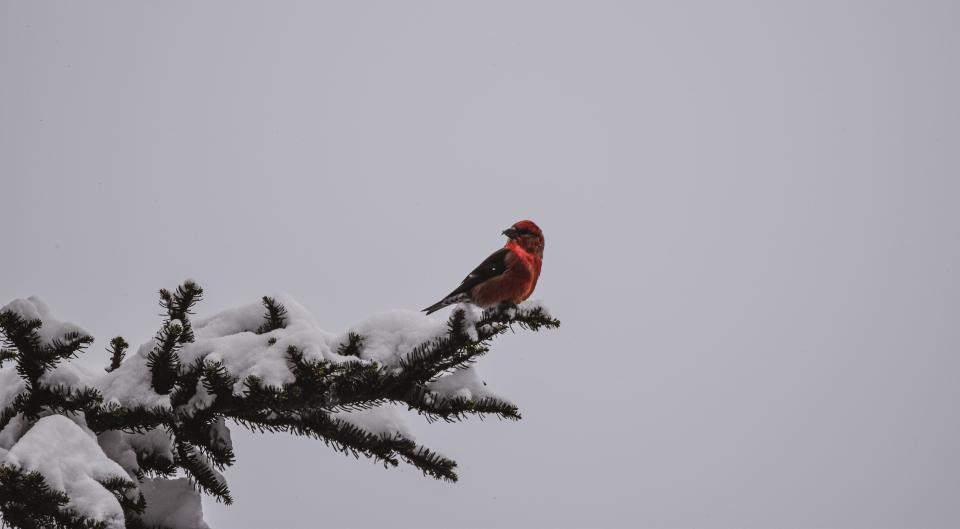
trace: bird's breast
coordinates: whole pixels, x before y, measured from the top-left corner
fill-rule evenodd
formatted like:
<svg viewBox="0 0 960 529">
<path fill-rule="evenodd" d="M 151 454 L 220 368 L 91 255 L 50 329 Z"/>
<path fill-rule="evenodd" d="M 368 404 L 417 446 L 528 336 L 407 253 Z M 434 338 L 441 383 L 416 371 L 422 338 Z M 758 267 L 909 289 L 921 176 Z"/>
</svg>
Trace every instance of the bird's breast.
<svg viewBox="0 0 960 529">
<path fill-rule="evenodd" d="M 532 294 L 539 276 L 541 263 L 536 256 L 523 252 L 511 252 L 506 258 L 506 269 L 504 273 L 475 287 L 471 293 L 471 298 L 474 303 L 482 307 L 494 306 L 502 302 L 509 302 L 517 304 L 525 300 Z"/>
</svg>

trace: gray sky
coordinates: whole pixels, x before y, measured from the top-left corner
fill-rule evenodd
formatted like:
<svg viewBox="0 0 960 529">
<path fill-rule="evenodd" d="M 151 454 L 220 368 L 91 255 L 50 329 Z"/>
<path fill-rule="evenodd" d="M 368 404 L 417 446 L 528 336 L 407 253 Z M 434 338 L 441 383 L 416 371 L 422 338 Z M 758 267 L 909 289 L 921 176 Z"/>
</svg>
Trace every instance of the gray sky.
<svg viewBox="0 0 960 529">
<path fill-rule="evenodd" d="M 215 528 L 310 527 L 960 527 L 960 97 L 960 5 L 956 2 L 492 2 L 476 3 L 162 2 L 1 2 L 0 7 L 0 225 L 4 226 L 0 302 L 35 294 L 98 337 L 84 361 L 99 366 L 113 334 L 141 344 L 159 324 L 156 290 L 193 276 L 208 290 L 200 315 L 256 300 L 265 293 L 290 292 L 336 332 L 380 309 L 426 307 L 503 241 L 498 232 L 519 218 L 536 219 L 548 237 L 544 270 L 537 293 L 564 323 L 556 333 L 506 335 L 478 368 L 489 384 L 521 405 L 522 422 L 415 423 L 419 440 L 460 461 L 461 482 L 453 485 L 343 457 L 314 440 L 234 433 L 239 462 L 227 472 L 237 503 L 229 507 L 206 502 L 207 519 Z"/>
</svg>

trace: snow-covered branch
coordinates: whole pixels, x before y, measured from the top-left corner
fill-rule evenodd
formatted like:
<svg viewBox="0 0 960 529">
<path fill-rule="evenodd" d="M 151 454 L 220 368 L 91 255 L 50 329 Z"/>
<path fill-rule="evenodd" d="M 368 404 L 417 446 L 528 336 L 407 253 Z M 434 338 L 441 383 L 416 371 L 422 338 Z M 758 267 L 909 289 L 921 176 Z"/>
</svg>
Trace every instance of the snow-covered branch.
<svg viewBox="0 0 960 529">
<path fill-rule="evenodd" d="M 173 292 L 161 290 L 160 297 L 166 316 L 157 334 L 130 355 L 123 337 L 111 339 L 110 362 L 105 371 L 91 372 L 70 361 L 94 340 L 80 328 L 54 318 L 46 305 L 37 298 L 15 300 L 0 310 L 3 347 L 0 351 L 0 514 L 13 527 L 204 527 L 197 489 L 229 504 L 233 499 L 221 471 L 236 460 L 227 423 L 232 422 L 260 432 L 284 432 L 317 438 L 337 450 L 397 466 L 401 460 L 436 478 L 456 481 L 455 462 L 417 443 L 394 403 L 432 419 L 459 420 L 473 414 L 520 419 L 516 405 L 488 390 L 471 365 L 489 350 L 490 341 L 515 325 L 530 330 L 560 326 L 544 307 L 534 303 L 485 311 L 462 305 L 445 322 L 408 311 L 395 311 L 373 317 L 341 334 L 324 331 L 310 312 L 288 296 L 264 297 L 262 302 L 228 310 L 207 318 L 193 319 L 193 309 L 204 294 L 197 282 L 187 281 Z"/>
</svg>

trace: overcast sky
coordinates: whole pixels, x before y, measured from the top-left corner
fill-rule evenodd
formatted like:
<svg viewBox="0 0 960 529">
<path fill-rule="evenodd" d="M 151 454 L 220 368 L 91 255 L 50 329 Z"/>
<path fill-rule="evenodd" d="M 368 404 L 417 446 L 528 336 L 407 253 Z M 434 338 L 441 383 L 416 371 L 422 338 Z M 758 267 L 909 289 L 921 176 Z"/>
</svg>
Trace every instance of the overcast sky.
<svg viewBox="0 0 960 529">
<path fill-rule="evenodd" d="M 0 10 L 0 301 L 39 294 L 59 318 L 75 322 L 97 336 L 83 362 L 103 366 L 109 337 L 120 334 L 135 344 L 148 340 L 160 323 L 156 291 L 193 276 L 207 289 L 200 316 L 286 291 L 308 306 L 331 331 L 341 331 L 377 310 L 423 308 L 453 288 L 472 267 L 503 242 L 499 232 L 521 217 L 535 219 L 546 233 L 545 264 L 537 293 L 564 323 L 560 331 L 504 336 L 477 368 L 491 387 L 519 403 L 524 420 L 431 424 L 413 418 L 419 440 L 460 462 L 460 483 L 435 482 L 411 468 L 390 469 L 337 454 L 317 441 L 233 430 L 239 462 L 226 473 L 237 503 L 228 507 L 205 500 L 207 519 L 216 529 L 342 527 L 938 528 L 960 526 L 960 7 L 956 1 L 650 2 L 24 2 L 1 0 Z"/>
</svg>

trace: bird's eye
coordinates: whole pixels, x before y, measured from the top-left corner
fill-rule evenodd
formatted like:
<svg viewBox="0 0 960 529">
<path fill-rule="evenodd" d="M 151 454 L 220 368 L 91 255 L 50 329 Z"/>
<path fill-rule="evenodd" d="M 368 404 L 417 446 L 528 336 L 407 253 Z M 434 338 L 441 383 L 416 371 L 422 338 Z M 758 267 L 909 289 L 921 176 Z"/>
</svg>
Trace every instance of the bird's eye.
<svg viewBox="0 0 960 529">
<path fill-rule="evenodd" d="M 532 232 L 526 229 L 517 229 L 517 234 L 521 236 L 527 236 L 532 235 Z"/>
</svg>

